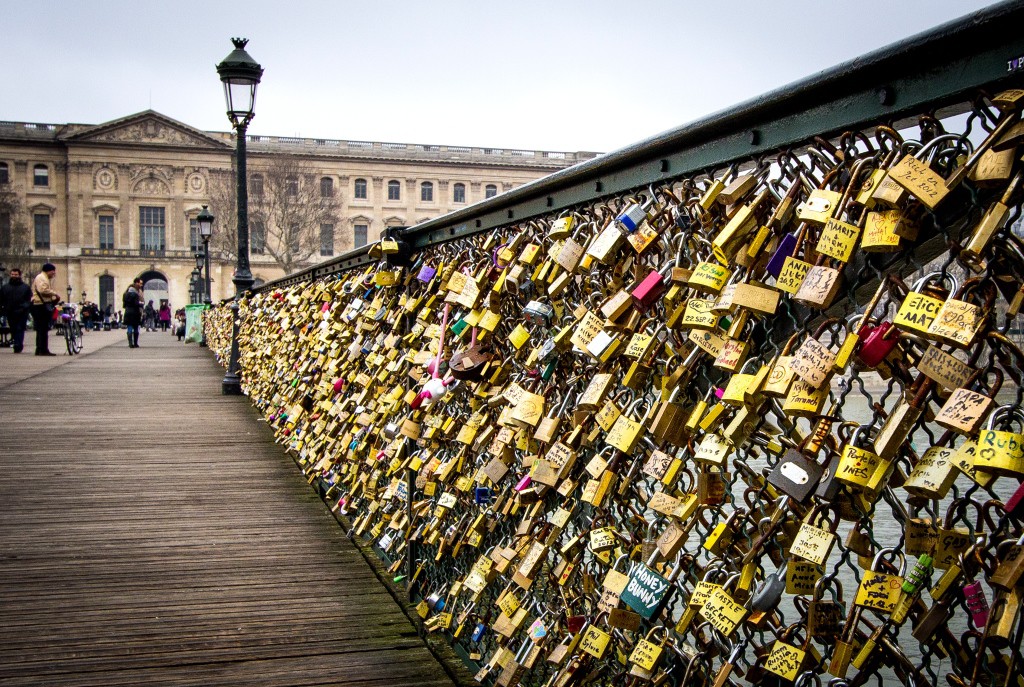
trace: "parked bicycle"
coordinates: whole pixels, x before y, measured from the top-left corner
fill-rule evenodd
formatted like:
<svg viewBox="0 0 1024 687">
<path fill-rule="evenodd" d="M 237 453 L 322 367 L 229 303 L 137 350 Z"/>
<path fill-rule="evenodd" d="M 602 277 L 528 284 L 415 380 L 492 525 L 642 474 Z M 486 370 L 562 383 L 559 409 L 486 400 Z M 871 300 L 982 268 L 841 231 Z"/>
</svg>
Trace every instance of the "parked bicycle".
<svg viewBox="0 0 1024 687">
<path fill-rule="evenodd" d="M 80 353 L 83 347 L 83 331 L 81 325 L 77 320 L 75 316 L 75 311 L 73 307 L 68 305 L 61 306 L 60 319 L 60 323 L 64 338 L 66 343 L 68 354 L 72 355 Z"/>
</svg>

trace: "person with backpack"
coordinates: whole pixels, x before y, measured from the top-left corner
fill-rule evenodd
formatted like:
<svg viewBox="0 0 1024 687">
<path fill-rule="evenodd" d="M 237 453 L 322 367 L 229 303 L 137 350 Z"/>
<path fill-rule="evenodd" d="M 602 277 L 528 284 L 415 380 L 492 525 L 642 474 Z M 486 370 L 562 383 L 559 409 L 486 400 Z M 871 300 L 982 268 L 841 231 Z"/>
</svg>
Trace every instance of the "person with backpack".
<svg viewBox="0 0 1024 687">
<path fill-rule="evenodd" d="M 142 290 L 143 283 L 141 278 L 136 278 L 133 283 L 125 292 L 122 299 L 122 305 L 124 312 L 124 323 L 127 329 L 127 336 L 130 348 L 139 348 L 139 329 L 142 322 L 143 302 Z"/>
</svg>

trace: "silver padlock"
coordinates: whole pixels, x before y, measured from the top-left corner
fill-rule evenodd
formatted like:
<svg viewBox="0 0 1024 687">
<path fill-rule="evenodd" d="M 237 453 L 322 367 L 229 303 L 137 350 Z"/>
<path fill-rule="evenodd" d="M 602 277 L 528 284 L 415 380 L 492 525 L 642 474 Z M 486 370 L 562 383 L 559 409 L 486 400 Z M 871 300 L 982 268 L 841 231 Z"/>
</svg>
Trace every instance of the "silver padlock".
<svg viewBox="0 0 1024 687">
<path fill-rule="evenodd" d="M 549 326 L 554 312 L 553 307 L 549 304 L 534 300 L 528 303 L 524 310 L 524 317 L 528 323 L 534 325 Z"/>
</svg>

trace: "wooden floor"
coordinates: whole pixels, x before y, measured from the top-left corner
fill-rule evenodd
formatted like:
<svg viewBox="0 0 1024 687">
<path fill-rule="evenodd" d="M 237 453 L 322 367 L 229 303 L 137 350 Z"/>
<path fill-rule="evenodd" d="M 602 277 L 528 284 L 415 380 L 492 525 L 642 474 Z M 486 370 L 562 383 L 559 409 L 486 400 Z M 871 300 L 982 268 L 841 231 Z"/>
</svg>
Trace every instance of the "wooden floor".
<svg viewBox="0 0 1024 687">
<path fill-rule="evenodd" d="M 0 349 L 0 610 L 0 685 L 253 685 L 449 685 L 453 683 L 418 638 L 413 626 L 256 416 L 244 397 L 223 397 L 220 391 L 221 372 L 206 349 L 180 343 L 168 334 L 142 333 L 141 348 L 129 351 L 122 333 L 87 334 L 84 356 L 41 358 Z"/>
</svg>

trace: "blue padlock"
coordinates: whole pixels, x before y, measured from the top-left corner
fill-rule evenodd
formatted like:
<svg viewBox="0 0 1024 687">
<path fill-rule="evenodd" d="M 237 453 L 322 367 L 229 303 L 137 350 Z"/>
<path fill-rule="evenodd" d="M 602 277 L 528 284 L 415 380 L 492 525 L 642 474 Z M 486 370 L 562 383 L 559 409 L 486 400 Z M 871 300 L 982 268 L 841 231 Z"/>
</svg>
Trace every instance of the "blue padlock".
<svg viewBox="0 0 1024 687">
<path fill-rule="evenodd" d="M 486 626 L 481 622 L 476 625 L 471 635 L 471 640 L 474 642 L 479 642 L 483 637 L 486 631 Z"/>
<path fill-rule="evenodd" d="M 491 489 L 487 487 L 476 487 L 474 493 L 474 500 L 477 505 L 489 505 L 493 497 L 493 494 Z"/>
</svg>

